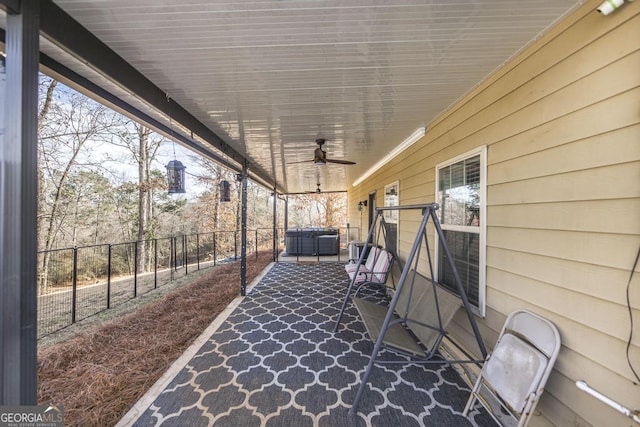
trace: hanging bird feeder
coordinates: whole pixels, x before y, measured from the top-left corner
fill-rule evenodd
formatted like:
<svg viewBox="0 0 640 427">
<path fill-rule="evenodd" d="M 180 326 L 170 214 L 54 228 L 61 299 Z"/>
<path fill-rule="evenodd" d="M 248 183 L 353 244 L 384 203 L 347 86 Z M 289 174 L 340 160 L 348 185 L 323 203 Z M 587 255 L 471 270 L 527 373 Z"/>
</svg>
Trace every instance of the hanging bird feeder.
<svg viewBox="0 0 640 427">
<path fill-rule="evenodd" d="M 178 160 L 171 160 L 166 167 L 167 171 L 168 189 L 168 194 L 184 193 L 186 192 L 185 187 L 185 171 L 186 167 Z"/>
<path fill-rule="evenodd" d="M 227 202 L 231 201 L 230 195 L 230 191 L 231 187 L 229 182 L 227 180 L 223 180 L 219 182 L 220 202 Z"/>
</svg>

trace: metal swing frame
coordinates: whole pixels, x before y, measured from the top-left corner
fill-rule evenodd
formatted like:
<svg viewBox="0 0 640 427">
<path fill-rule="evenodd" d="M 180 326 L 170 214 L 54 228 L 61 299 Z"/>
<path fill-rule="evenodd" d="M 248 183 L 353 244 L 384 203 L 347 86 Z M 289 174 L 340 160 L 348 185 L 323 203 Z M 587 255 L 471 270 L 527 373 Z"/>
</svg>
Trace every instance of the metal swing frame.
<svg viewBox="0 0 640 427">
<path fill-rule="evenodd" d="M 482 363 L 488 354 L 475 319 L 474 314 L 470 305 L 436 213 L 439 207 L 437 203 L 432 204 L 385 207 L 376 207 L 376 219 L 372 222 L 366 242 L 372 242 L 377 223 L 382 227 L 386 245 L 387 236 L 383 226 L 384 222 L 384 212 L 392 210 L 422 210 L 422 220 L 409 254 L 401 270 L 401 275 L 395 287 L 395 292 L 387 308 L 355 297 L 361 286 L 361 284 L 353 296 L 351 294 L 356 280 L 351 281 L 344 298 L 342 307 L 335 324 L 334 332 L 337 332 L 349 299 L 354 302 L 375 344 L 371 356 L 349 414 L 354 416 L 375 363 L 396 364 L 439 364 Z M 438 298 L 439 286 L 435 280 L 432 257 L 426 230 L 429 219 L 431 219 L 444 254 L 453 273 L 455 285 L 473 332 L 483 359 L 470 359 L 459 360 L 433 359 L 437 354 L 437 349 L 443 339 L 448 338 L 442 320 Z M 400 301 L 403 288 L 408 285 L 410 296 L 413 292 L 420 258 L 421 242 L 425 244 L 437 319 L 437 326 L 409 319 L 409 308 L 403 313 L 396 314 L 396 308 Z M 423 354 L 418 354 L 417 350 L 405 350 L 384 339 L 390 329 L 392 335 L 400 332 L 419 342 L 416 336 L 410 332 L 408 322 L 431 329 L 438 334 L 429 349 L 423 343 L 418 344 Z M 377 361 L 377 357 L 383 346 L 410 359 Z M 359 265 L 363 263 L 365 251 L 360 254 Z M 455 342 L 448 340 L 452 343 L 466 354 Z M 377 312 L 368 316 L 373 311 Z M 376 319 L 373 323 L 372 318 Z"/>
</svg>

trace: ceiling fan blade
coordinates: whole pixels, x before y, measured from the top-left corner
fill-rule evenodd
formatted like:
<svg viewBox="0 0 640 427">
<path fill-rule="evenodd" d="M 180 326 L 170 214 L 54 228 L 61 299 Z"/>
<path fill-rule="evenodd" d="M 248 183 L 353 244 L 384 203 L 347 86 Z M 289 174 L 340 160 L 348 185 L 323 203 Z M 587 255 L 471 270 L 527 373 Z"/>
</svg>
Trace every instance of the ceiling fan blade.
<svg viewBox="0 0 640 427">
<path fill-rule="evenodd" d="M 350 161 L 345 160 L 329 159 L 325 159 L 326 162 L 331 163 L 347 165 L 354 165 L 357 163 Z"/>
<path fill-rule="evenodd" d="M 293 164 L 312 163 L 316 165 L 325 165 L 326 163 L 330 163 L 346 165 L 354 165 L 357 163 L 350 161 L 346 160 L 328 159 L 326 155 L 327 153 L 322 148 L 323 144 L 325 143 L 325 139 L 317 139 L 316 142 L 318 146 L 314 151 L 314 156 L 312 160 L 305 161 L 287 162 L 287 164 Z"/>
</svg>

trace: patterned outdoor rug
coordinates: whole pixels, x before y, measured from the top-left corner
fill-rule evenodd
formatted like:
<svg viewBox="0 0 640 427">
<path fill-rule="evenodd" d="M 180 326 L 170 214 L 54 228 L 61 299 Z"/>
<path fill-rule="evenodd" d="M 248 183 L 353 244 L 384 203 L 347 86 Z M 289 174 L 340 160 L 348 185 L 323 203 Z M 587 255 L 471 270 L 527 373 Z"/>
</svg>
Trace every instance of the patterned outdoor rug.
<svg viewBox="0 0 640 427">
<path fill-rule="evenodd" d="M 470 392 L 457 373 L 449 366 L 388 365 L 375 367 L 354 418 L 348 414 L 373 347 L 355 309 L 349 306 L 338 333 L 331 332 L 348 282 L 342 263 L 311 265 L 278 263 L 270 271 L 136 422 L 136 426 L 158 425 L 167 426 L 337 426 L 447 426 L 494 425 L 488 414 L 477 409 L 471 412 L 472 422 L 460 416 Z M 384 298 L 383 294 L 370 294 L 370 298 Z M 391 357 L 389 352 L 380 357 Z"/>
</svg>

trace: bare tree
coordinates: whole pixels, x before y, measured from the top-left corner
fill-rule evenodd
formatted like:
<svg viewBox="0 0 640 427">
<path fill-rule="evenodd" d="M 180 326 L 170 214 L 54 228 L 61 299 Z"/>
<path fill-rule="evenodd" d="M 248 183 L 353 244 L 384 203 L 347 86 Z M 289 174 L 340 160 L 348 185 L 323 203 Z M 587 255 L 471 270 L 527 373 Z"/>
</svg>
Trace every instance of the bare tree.
<svg viewBox="0 0 640 427">
<path fill-rule="evenodd" d="M 93 158 L 84 150 L 88 144 L 98 144 L 102 142 L 101 137 L 112 124 L 106 108 L 69 89 L 43 77 L 41 88 L 43 93 L 39 116 L 39 163 L 40 175 L 39 204 L 40 208 L 39 227 L 39 238 L 40 248 L 46 251 L 41 260 L 45 278 L 49 266 L 50 254 L 58 235 L 63 229 L 68 213 L 68 181 L 75 168 L 89 168 L 98 166 L 101 160 Z M 46 278 L 40 284 L 42 292 L 47 289 Z"/>
<path fill-rule="evenodd" d="M 37 131 L 39 136 L 43 134 L 43 129 L 52 106 L 53 102 L 53 97 L 55 89 L 58 83 L 56 80 L 48 78 L 41 78 L 39 83 L 40 89 L 40 100 Z M 45 199 L 47 188 L 47 181 L 45 177 L 44 169 L 42 163 L 38 169 L 38 199 L 40 203 Z M 44 248 L 44 232 L 46 224 L 46 216 L 41 209 L 38 212 L 38 248 Z"/>
<path fill-rule="evenodd" d="M 175 231 L 178 223 L 180 232 L 234 231 L 240 227 L 241 191 L 234 172 L 208 160 L 197 158 L 203 172 L 196 180 L 207 189 L 198 197 L 189 199 L 169 197 L 165 191 L 164 172 L 153 169 L 163 138 L 142 125 L 138 124 L 79 94 L 52 79 L 41 76 L 39 120 L 39 206 L 38 229 L 39 249 L 44 252 L 39 261 L 42 268 L 40 284 L 42 293 L 47 291 L 47 273 L 56 261 L 51 261 L 51 250 L 55 248 L 116 241 L 138 241 L 138 271 L 143 271 L 152 260 L 150 253 L 153 248 L 147 241 Z M 248 186 L 249 212 L 249 227 L 270 228 L 271 209 L 268 203 L 270 192 L 250 182 Z M 222 178 L 231 183 L 234 195 L 231 203 L 220 203 L 219 183 Z M 233 233 L 223 233 L 227 250 L 233 246 Z M 123 164 L 137 167 L 137 179 L 132 180 L 130 171 L 122 168 Z M 120 226 L 121 239 L 113 235 Z"/>
<path fill-rule="evenodd" d="M 343 226 L 346 222 L 346 195 L 343 193 L 330 193 L 324 194 L 309 194 L 297 195 L 291 198 L 290 209 L 290 221 L 293 226 L 298 227 L 307 227 L 311 226 L 326 227 L 338 227 Z"/>
<path fill-rule="evenodd" d="M 191 156 L 190 160 L 198 165 L 202 172 L 194 177 L 199 185 L 203 186 L 205 190 L 198 199 L 198 203 L 193 207 L 195 216 L 197 219 L 196 228 L 202 232 L 211 232 L 219 229 L 220 219 L 220 195 L 219 184 L 222 179 L 229 179 L 228 175 L 220 165 L 208 159 L 196 156 Z"/>
<path fill-rule="evenodd" d="M 164 139 L 159 135 L 154 133 L 144 125 L 131 121 L 121 116 L 117 116 L 122 124 L 118 128 L 113 128 L 111 144 L 124 148 L 130 153 L 138 169 L 138 179 L 137 216 L 135 236 L 137 242 L 137 250 L 136 259 L 138 271 L 144 271 L 151 248 L 147 246 L 147 241 L 155 235 L 154 231 L 151 227 L 153 215 L 153 190 L 159 186 L 157 180 L 152 179 L 152 164 L 155 160 Z"/>
<path fill-rule="evenodd" d="M 242 190 L 235 173 L 210 160 L 192 156 L 191 161 L 198 165 L 198 169 L 203 171 L 194 176 L 199 186 L 206 188 L 191 205 L 192 217 L 197 220 L 193 227 L 201 232 L 228 231 L 235 231 L 240 229 L 241 192 Z M 272 230 L 272 206 L 269 202 L 272 192 L 250 181 L 247 186 L 247 205 L 248 212 L 247 225 L 249 229 L 265 229 Z M 233 233 L 220 233 L 218 243 L 221 251 L 228 251 L 233 249 Z M 228 181 L 231 187 L 231 202 L 220 203 L 220 192 L 219 185 L 222 180 Z"/>
</svg>

